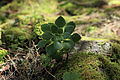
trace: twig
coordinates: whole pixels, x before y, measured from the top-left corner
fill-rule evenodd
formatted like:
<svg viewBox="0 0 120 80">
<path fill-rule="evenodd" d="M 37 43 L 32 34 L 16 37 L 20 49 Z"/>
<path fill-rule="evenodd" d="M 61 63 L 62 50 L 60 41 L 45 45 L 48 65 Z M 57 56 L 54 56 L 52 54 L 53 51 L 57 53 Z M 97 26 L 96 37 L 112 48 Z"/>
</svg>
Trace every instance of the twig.
<svg viewBox="0 0 120 80">
<path fill-rule="evenodd" d="M 17 71 L 17 68 L 14 62 L 10 57 L 8 54 L 7 56 L 12 63 L 16 71 Z"/>
<path fill-rule="evenodd" d="M 45 68 L 44 68 L 47 73 L 51 75 L 51 76 L 57 80 L 57 78 Z"/>
</svg>

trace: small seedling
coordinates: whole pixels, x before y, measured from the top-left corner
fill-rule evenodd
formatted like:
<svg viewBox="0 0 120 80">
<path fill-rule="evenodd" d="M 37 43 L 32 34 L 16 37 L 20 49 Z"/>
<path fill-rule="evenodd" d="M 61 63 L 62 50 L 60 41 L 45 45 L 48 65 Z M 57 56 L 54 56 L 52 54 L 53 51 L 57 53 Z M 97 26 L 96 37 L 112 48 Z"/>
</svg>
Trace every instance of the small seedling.
<svg viewBox="0 0 120 80">
<path fill-rule="evenodd" d="M 81 38 L 81 36 L 79 34 L 75 33 L 73 33 L 76 26 L 74 22 L 71 21 L 71 22 L 66 23 L 66 22 L 62 16 L 61 16 L 57 18 L 55 22 L 55 23 L 42 24 L 41 27 L 42 32 L 43 30 L 43 34 L 41 36 L 42 40 L 39 41 L 38 46 L 38 47 L 42 48 L 45 47 L 45 50 L 48 55 L 54 59 L 61 59 L 63 55 L 64 54 L 68 54 L 68 52 L 72 49 L 73 49 L 74 46 L 76 42 L 78 42 Z"/>
</svg>

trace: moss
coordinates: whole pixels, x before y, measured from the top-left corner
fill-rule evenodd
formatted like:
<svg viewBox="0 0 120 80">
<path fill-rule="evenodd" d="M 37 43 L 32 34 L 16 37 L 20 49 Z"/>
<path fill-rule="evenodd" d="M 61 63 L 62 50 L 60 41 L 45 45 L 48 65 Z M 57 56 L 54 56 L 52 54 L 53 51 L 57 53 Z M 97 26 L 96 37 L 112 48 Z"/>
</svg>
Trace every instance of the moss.
<svg viewBox="0 0 120 80">
<path fill-rule="evenodd" d="M 25 29 L 26 28 L 14 27 L 10 28 L 12 27 L 5 29 L 2 34 L 1 37 L 2 35 L 2 43 L 6 45 L 7 49 L 8 47 L 12 47 L 17 48 L 19 45 L 24 46 L 24 41 L 27 40 L 31 40 L 29 39 L 33 38 L 34 35 L 33 32 L 29 31 L 31 30 L 27 28 Z"/>
<path fill-rule="evenodd" d="M 92 54 L 86 53 L 77 53 L 77 55 L 76 53 L 68 63 L 65 67 L 64 65 L 64 68 L 63 68 L 58 72 L 56 76 L 58 77 L 58 79 L 62 77 L 63 73 L 69 72 L 73 71 L 71 72 L 76 72 L 80 74 L 81 78 L 80 80 L 82 79 L 83 80 L 107 80 L 106 77 L 106 75 L 101 71 L 99 67 L 101 64 L 101 62 L 96 58 L 98 57 Z"/>
<path fill-rule="evenodd" d="M 111 56 L 111 60 L 120 64 L 120 44 L 118 43 L 112 43 L 113 51 Z"/>
<path fill-rule="evenodd" d="M 57 10 L 57 6 L 58 4 L 56 0 L 48 1 L 50 0 L 39 0 L 41 1 L 37 0 L 38 1 L 34 0 L 28 0 L 30 1 L 22 0 L 16 0 L 14 1 L 13 1 L 7 5 L 3 6 L 0 10 L 0 16 L 1 14 L 0 18 L 1 17 L 0 19 L 2 19 L 0 23 L 5 23 L 6 21 L 6 19 L 11 19 L 9 20 L 16 18 L 17 16 L 17 18 L 21 16 L 24 18 L 31 16 L 37 17 L 42 15 L 46 17 L 52 17 L 50 16 L 54 14 L 53 13 L 59 12 L 58 8 Z"/>
<path fill-rule="evenodd" d="M 110 59 L 112 58 L 104 55 L 96 55 L 92 53 L 77 53 L 73 55 L 73 56 L 66 65 L 65 65 L 56 73 L 56 77 L 59 79 L 61 79 L 63 77 L 64 73 L 74 72 L 78 74 L 79 74 L 80 78 L 79 80 L 120 80 L 120 64 L 116 62 L 112 62 L 114 61 Z"/>
<path fill-rule="evenodd" d="M 120 65 L 119 64 L 115 62 L 111 62 L 111 61 L 108 57 L 102 56 L 100 57 L 99 58 L 102 63 L 102 68 L 105 73 L 106 73 L 109 78 L 109 80 L 120 80 Z"/>
</svg>

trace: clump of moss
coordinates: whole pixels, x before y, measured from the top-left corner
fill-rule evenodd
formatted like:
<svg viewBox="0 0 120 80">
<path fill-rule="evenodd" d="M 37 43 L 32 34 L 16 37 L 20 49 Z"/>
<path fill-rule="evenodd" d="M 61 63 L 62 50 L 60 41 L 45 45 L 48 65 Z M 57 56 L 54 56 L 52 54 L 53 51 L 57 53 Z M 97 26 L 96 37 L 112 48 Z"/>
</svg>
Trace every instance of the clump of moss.
<svg viewBox="0 0 120 80">
<path fill-rule="evenodd" d="M 106 56 L 99 54 L 101 55 L 97 55 L 88 53 L 89 54 L 85 53 L 78 53 L 76 54 L 70 59 L 68 63 L 61 68 L 56 74 L 57 78 L 60 79 L 64 76 L 65 73 L 74 72 L 78 74 L 79 74 L 80 78 L 80 79 L 77 80 L 120 80 L 120 65 L 118 63 L 114 62 L 112 62 L 110 57 Z"/>
<path fill-rule="evenodd" d="M 1 40 L 2 38 L 2 43 L 6 45 L 7 49 L 9 47 L 13 48 L 17 48 L 19 46 L 24 46 L 24 41 L 26 40 L 30 40 L 33 36 L 32 32 L 30 30 L 23 28 L 17 27 L 13 27 L 11 28 L 5 29 L 2 33 L 1 37 L 2 36 Z"/>
<path fill-rule="evenodd" d="M 99 66 L 101 65 L 101 63 L 98 59 L 96 55 L 91 54 L 87 53 L 89 54 L 85 53 L 78 53 L 74 55 L 74 56 L 62 70 L 57 73 L 58 80 L 61 76 L 62 77 L 63 74 L 67 72 L 75 72 L 79 73 L 81 77 L 80 76 L 80 80 L 82 79 L 83 80 L 106 80 L 107 79 L 106 74 L 103 73 Z"/>
<path fill-rule="evenodd" d="M 114 62 L 116 62 L 120 64 L 120 44 L 116 43 L 112 43 L 113 51 L 111 56 L 111 60 Z"/>
<path fill-rule="evenodd" d="M 99 58 L 102 63 L 102 68 L 104 72 L 105 73 L 106 73 L 109 78 L 108 80 L 120 80 L 120 65 L 119 64 L 115 62 L 111 62 L 111 60 L 109 58 L 103 56 L 99 57 Z"/>
</svg>

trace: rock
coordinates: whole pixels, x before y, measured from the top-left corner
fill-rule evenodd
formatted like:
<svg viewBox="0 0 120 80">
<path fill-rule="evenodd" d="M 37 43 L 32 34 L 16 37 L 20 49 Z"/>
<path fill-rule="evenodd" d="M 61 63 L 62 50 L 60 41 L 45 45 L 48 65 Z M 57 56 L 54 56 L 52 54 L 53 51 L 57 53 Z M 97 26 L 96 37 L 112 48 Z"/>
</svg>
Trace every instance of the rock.
<svg viewBox="0 0 120 80">
<path fill-rule="evenodd" d="M 107 54 L 111 52 L 112 52 L 112 47 L 110 42 L 106 42 L 94 41 L 80 41 L 77 45 L 76 43 L 75 50 L 78 52 L 89 52 L 97 54 Z"/>
</svg>

